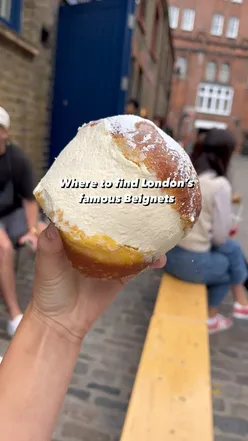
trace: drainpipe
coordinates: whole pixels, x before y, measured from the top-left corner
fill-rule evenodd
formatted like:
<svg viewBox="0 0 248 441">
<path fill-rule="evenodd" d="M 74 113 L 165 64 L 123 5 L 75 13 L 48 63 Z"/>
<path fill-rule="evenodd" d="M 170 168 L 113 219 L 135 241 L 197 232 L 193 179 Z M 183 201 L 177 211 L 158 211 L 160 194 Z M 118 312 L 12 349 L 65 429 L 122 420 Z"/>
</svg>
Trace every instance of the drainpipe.
<svg viewBox="0 0 248 441">
<path fill-rule="evenodd" d="M 163 57 L 159 56 L 158 70 L 157 75 L 156 88 L 154 105 L 153 110 L 153 117 L 156 112 L 157 105 L 158 101 L 158 97 L 159 93 L 160 85 L 161 70 L 163 66 L 162 65 Z M 161 43 L 161 47 L 159 48 L 164 50 L 165 46 L 165 38 L 166 32 L 165 25 L 165 21 L 164 19 L 162 34 Z M 165 15 L 164 18 L 165 20 Z"/>
</svg>

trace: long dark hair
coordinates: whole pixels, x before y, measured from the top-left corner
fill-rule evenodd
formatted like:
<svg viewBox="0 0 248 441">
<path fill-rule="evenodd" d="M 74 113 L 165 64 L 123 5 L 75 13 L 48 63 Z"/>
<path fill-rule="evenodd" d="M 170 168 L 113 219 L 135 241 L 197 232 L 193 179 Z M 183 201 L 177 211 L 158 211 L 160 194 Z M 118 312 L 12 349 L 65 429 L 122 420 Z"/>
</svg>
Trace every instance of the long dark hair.
<svg viewBox="0 0 248 441">
<path fill-rule="evenodd" d="M 191 157 L 192 162 L 197 173 L 200 174 L 206 171 L 211 170 L 215 171 L 218 176 L 227 176 L 229 164 L 230 164 L 231 157 L 235 149 L 236 142 L 234 137 L 229 131 L 220 129 L 211 129 L 205 136 L 203 140 L 198 142 L 195 146 L 194 150 Z"/>
</svg>

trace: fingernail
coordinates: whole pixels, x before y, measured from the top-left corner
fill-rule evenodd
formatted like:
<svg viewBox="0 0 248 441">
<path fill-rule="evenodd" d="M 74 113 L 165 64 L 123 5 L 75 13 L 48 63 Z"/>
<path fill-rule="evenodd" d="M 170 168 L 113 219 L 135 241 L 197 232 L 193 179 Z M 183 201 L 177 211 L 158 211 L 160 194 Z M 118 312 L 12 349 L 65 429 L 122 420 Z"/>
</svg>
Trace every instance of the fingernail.
<svg viewBox="0 0 248 441">
<path fill-rule="evenodd" d="M 52 222 L 51 222 L 48 227 L 46 231 L 47 236 L 49 240 L 55 240 L 57 238 L 58 234 L 58 232 L 56 228 Z"/>
</svg>

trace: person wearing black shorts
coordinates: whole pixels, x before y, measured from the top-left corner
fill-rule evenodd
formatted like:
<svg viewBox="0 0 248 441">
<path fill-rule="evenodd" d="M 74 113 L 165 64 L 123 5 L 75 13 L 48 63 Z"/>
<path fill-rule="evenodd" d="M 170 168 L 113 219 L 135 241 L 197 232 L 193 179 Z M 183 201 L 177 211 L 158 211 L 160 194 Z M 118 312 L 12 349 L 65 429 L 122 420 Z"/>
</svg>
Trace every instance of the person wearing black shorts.
<svg viewBox="0 0 248 441">
<path fill-rule="evenodd" d="M 38 206 L 33 195 L 34 185 L 33 172 L 30 160 L 22 150 L 8 140 L 9 136 L 10 118 L 8 114 L 4 109 L 0 107 L 0 292 L 3 297 L 7 307 L 9 315 L 9 319 L 7 329 L 9 335 L 13 336 L 22 318 L 22 314 L 17 299 L 15 283 L 14 260 L 14 247 L 18 244 L 22 245 L 28 242 L 33 251 L 36 251 L 37 246 L 38 234 L 47 226 L 39 221 L 39 211 Z"/>
</svg>

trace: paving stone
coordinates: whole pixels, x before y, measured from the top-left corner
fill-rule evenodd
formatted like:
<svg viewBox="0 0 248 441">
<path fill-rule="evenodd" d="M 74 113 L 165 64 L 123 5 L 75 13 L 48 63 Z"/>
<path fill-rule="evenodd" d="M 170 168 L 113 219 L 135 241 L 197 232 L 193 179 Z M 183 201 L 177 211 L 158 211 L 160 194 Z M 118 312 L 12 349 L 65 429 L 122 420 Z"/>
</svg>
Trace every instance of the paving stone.
<svg viewBox="0 0 248 441">
<path fill-rule="evenodd" d="M 220 387 L 222 397 L 227 397 L 233 399 L 240 399 L 241 395 L 241 386 L 237 384 L 229 382 L 230 383 L 225 383 L 223 382 L 219 384 L 219 389 Z"/>
<path fill-rule="evenodd" d="M 103 328 L 94 328 L 93 327 L 92 332 L 99 334 L 105 334 L 106 332 L 107 331 Z"/>
<path fill-rule="evenodd" d="M 140 343 L 142 346 L 144 343 L 145 339 L 145 335 L 143 336 L 136 335 L 132 335 L 118 331 L 118 329 L 117 328 L 115 336 L 121 340 L 130 342 L 131 341 L 137 344 Z M 126 331 L 127 333 L 127 328 Z"/>
<path fill-rule="evenodd" d="M 99 356 L 102 355 L 103 350 L 102 352 L 103 347 L 102 344 L 98 343 L 83 343 L 82 352 L 85 353 L 89 354 L 91 356 L 95 355 Z"/>
<path fill-rule="evenodd" d="M 106 393 L 107 394 L 113 395 L 117 396 L 120 395 L 120 389 L 115 388 L 108 386 L 95 383 L 89 383 L 88 385 L 87 383 L 87 388 L 92 389 L 98 390 Z"/>
<path fill-rule="evenodd" d="M 227 381 L 232 379 L 232 377 L 231 373 L 227 372 L 224 370 L 216 369 L 212 369 L 211 372 L 211 378 L 214 380 L 222 380 Z"/>
<path fill-rule="evenodd" d="M 218 357 L 213 360 L 214 366 L 216 368 L 218 368 L 223 369 L 227 371 L 234 372 L 242 374 L 246 374 L 248 371 L 248 363 L 246 362 L 238 363 L 238 362 L 231 359 L 225 358 L 225 359 Z"/>
<path fill-rule="evenodd" d="M 101 362 L 102 367 L 106 368 L 115 372 L 126 372 L 129 367 L 129 361 L 127 360 L 115 360 L 111 359 L 107 358 L 109 359 L 102 359 Z"/>
<path fill-rule="evenodd" d="M 76 439 L 76 440 L 85 441 L 111 441 L 111 438 L 109 434 L 100 432 L 100 431 L 93 429 L 90 428 L 86 426 L 78 424 L 74 422 L 72 423 L 67 421 L 64 425 L 62 432 L 62 435 L 66 437 L 72 437 Z"/>
<path fill-rule="evenodd" d="M 89 368 L 88 369 L 88 364 L 79 362 L 77 362 L 75 369 L 75 373 L 80 374 L 85 374 L 87 373 Z"/>
<path fill-rule="evenodd" d="M 135 334 L 138 335 L 142 335 L 146 336 L 148 328 L 146 327 L 148 326 L 137 326 L 135 329 Z"/>
<path fill-rule="evenodd" d="M 144 326 L 145 324 L 146 328 L 150 320 L 143 316 L 142 317 L 127 315 L 125 315 L 125 321 L 127 324 L 134 325 L 140 325 Z"/>
<path fill-rule="evenodd" d="M 80 402 L 76 401 L 68 395 L 67 394 L 63 407 L 63 414 L 73 419 L 78 420 L 82 423 L 86 424 L 90 424 L 97 420 L 97 410 L 96 408 L 89 405 L 89 403 Z"/>
<path fill-rule="evenodd" d="M 220 352 L 225 355 L 229 357 L 230 358 L 235 358 L 233 359 L 239 358 L 239 354 L 238 351 L 236 351 L 232 349 L 233 350 L 225 348 L 224 349 L 220 349 Z"/>
<path fill-rule="evenodd" d="M 125 413 L 118 411 L 118 413 L 116 412 L 114 416 L 113 413 L 112 408 L 110 412 L 108 415 L 101 415 L 100 418 L 104 424 L 104 426 L 109 428 L 109 431 L 110 429 L 112 433 L 112 429 L 113 429 L 119 433 L 120 433 L 123 427 L 125 419 Z"/>
<path fill-rule="evenodd" d="M 109 399 L 110 398 L 102 397 L 97 397 L 95 400 L 95 404 L 99 406 L 105 407 L 113 409 L 118 409 L 124 412 L 126 412 L 128 405 L 128 403 L 125 403 Z"/>
<path fill-rule="evenodd" d="M 147 319 L 149 318 L 149 314 L 147 314 L 142 310 L 141 312 L 138 305 L 135 308 L 135 305 L 132 305 L 132 309 L 122 309 L 122 314 L 125 316 L 131 316 L 135 318 L 140 319 L 142 312 L 142 318 L 143 316 L 146 320 Z"/>
<path fill-rule="evenodd" d="M 73 375 L 72 380 L 71 378 L 70 386 L 80 386 L 82 382 L 82 380 L 81 376 L 77 375 Z"/>
<path fill-rule="evenodd" d="M 231 436 L 232 437 L 227 436 L 229 437 L 225 436 L 219 435 L 217 437 L 216 435 L 214 441 L 241 441 L 242 438 L 234 438 Z"/>
<path fill-rule="evenodd" d="M 244 385 L 248 385 L 248 375 L 237 375 L 236 378 L 238 384 Z"/>
<path fill-rule="evenodd" d="M 219 412 L 224 412 L 225 410 L 225 404 L 223 399 L 222 398 L 218 398 L 214 397 L 213 402 L 213 410 Z"/>
<path fill-rule="evenodd" d="M 248 402 L 248 386 L 243 385 L 239 387 L 241 388 L 241 389 L 240 398 L 242 398 L 247 404 Z"/>
<path fill-rule="evenodd" d="M 92 379 L 93 379 L 105 384 L 113 384 L 116 378 L 116 376 L 113 372 L 106 370 L 100 369 L 96 369 L 92 371 Z"/>
<path fill-rule="evenodd" d="M 133 349 L 135 346 L 135 342 L 133 341 L 129 342 L 118 340 L 111 339 L 109 338 L 104 340 L 104 344 L 105 344 L 116 347 L 120 347 L 124 348 Z"/>
<path fill-rule="evenodd" d="M 81 353 L 83 354 L 79 354 L 79 359 L 85 361 L 93 361 L 94 359 L 93 357 L 85 353 Z"/>
<path fill-rule="evenodd" d="M 70 387 L 67 393 L 76 397 L 80 399 L 81 400 L 87 401 L 90 395 L 90 392 L 88 391 L 83 390 L 79 389 L 73 388 Z"/>
<path fill-rule="evenodd" d="M 235 417 L 239 417 L 244 419 L 248 419 L 248 405 L 247 405 L 240 403 L 235 403 L 231 404 L 231 414 Z"/>
<path fill-rule="evenodd" d="M 217 427 L 223 432 L 230 434 L 234 434 L 242 436 L 246 436 L 248 433 L 248 421 L 244 419 L 232 417 L 233 416 L 224 416 L 216 414 L 214 416 L 214 425 Z"/>
<path fill-rule="evenodd" d="M 119 381 L 121 382 L 119 383 L 126 387 L 128 387 L 131 392 L 131 388 L 132 389 L 134 382 L 135 378 L 134 375 L 123 375 Z"/>
</svg>

